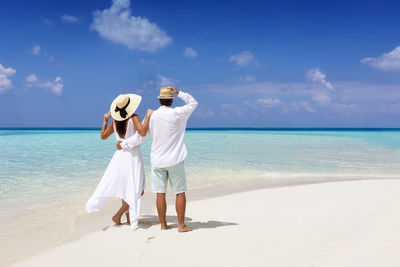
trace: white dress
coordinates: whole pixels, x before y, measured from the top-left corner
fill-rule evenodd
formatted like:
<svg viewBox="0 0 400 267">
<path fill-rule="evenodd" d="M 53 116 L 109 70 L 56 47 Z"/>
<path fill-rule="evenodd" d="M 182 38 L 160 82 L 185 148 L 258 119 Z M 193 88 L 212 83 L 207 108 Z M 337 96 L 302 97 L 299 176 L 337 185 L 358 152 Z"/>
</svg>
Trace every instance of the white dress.
<svg viewBox="0 0 400 267">
<path fill-rule="evenodd" d="M 128 150 L 117 150 L 114 154 L 102 178 L 95 191 L 86 204 L 86 208 L 87 212 L 98 211 L 103 208 L 112 197 L 121 198 L 129 204 L 129 211 L 131 226 L 132 230 L 136 229 L 139 217 L 141 194 L 145 187 L 145 176 L 143 162 L 139 144 L 145 139 L 136 132 L 131 118 L 129 119 L 126 131 L 125 137 L 121 138 L 116 130 L 115 124 L 113 121 L 114 133 L 117 141 L 123 141 L 133 136 L 137 136 L 138 141 L 136 146 Z"/>
</svg>

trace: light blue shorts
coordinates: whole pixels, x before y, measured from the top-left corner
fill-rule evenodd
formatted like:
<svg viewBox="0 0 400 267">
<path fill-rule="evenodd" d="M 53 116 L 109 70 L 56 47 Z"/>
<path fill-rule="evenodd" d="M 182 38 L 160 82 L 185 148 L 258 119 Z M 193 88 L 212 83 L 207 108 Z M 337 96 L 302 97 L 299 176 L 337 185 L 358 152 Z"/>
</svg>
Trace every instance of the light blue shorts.
<svg viewBox="0 0 400 267">
<path fill-rule="evenodd" d="M 161 168 L 152 167 L 152 193 L 166 193 L 168 180 L 169 180 L 170 185 L 173 192 L 175 194 L 186 192 L 186 178 L 183 160 L 182 162 L 176 165 L 171 167 Z"/>
</svg>

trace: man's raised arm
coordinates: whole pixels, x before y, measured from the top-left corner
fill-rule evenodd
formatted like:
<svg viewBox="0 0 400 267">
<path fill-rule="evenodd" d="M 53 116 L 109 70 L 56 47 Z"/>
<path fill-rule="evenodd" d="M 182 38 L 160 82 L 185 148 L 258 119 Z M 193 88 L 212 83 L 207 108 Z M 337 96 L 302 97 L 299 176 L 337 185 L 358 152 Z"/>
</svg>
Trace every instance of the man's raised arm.
<svg viewBox="0 0 400 267">
<path fill-rule="evenodd" d="M 198 102 L 189 94 L 178 90 L 174 88 L 173 89 L 174 93 L 186 103 L 186 105 L 180 107 L 176 107 L 175 110 L 178 114 L 179 115 L 188 119 L 193 111 L 194 111 L 198 104 Z"/>
</svg>

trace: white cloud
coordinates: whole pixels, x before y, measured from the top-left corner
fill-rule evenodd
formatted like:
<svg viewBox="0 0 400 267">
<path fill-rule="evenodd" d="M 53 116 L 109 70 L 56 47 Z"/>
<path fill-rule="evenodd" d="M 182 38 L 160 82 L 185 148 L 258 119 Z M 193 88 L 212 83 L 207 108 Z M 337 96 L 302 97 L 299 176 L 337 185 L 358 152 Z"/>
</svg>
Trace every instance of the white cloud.
<svg viewBox="0 0 400 267">
<path fill-rule="evenodd" d="M 246 115 L 246 110 L 239 106 L 240 105 L 226 104 L 221 104 L 222 115 L 225 117 L 230 117 L 235 116 L 242 117 Z"/>
<path fill-rule="evenodd" d="M 196 109 L 193 115 L 202 118 L 206 118 L 211 117 L 215 115 L 215 112 L 209 107 L 207 107 L 199 105 Z"/>
<path fill-rule="evenodd" d="M 14 75 L 16 72 L 16 70 L 10 67 L 6 68 L 1 64 L 0 65 L 0 73 L 5 75 L 9 77 L 10 76 Z"/>
<path fill-rule="evenodd" d="M 246 99 L 243 103 L 245 107 L 246 107 L 256 110 L 259 108 L 259 105 L 258 105 L 252 101 L 247 100 Z"/>
<path fill-rule="evenodd" d="M 248 102 L 250 101 L 245 102 L 244 104 L 254 109 L 258 109 L 264 112 L 265 112 L 265 109 L 274 108 L 281 108 L 285 113 L 289 113 L 294 111 L 298 111 L 302 108 L 307 111 L 310 112 L 314 112 L 316 111 L 309 102 L 305 101 L 302 100 L 298 102 L 286 103 L 280 99 L 278 98 L 259 98 L 253 103 L 257 105 L 255 106 L 251 106 Z"/>
<path fill-rule="evenodd" d="M 64 22 L 72 24 L 75 24 L 80 22 L 80 20 L 76 17 L 72 15 L 65 14 L 61 16 L 61 20 Z"/>
<path fill-rule="evenodd" d="M 40 53 L 41 47 L 37 45 L 33 46 L 31 49 L 31 53 L 34 55 L 39 55 Z"/>
<path fill-rule="evenodd" d="M 47 52 L 42 50 L 42 48 L 38 45 L 34 45 L 30 50 L 30 51 L 33 55 L 37 55 L 41 54 L 46 56 L 46 57 L 48 56 L 48 62 L 52 63 L 54 60 L 55 59 L 54 56 L 50 56 L 49 57 Z"/>
<path fill-rule="evenodd" d="M 200 92 L 206 94 L 214 94 L 235 99 L 240 99 L 246 96 L 254 99 L 244 101 L 241 106 L 236 107 L 236 110 L 240 110 L 244 114 L 249 111 L 261 111 L 267 114 L 270 109 L 280 110 L 286 113 L 301 112 L 301 111 L 314 112 L 319 111 L 328 112 L 333 111 L 339 113 L 346 113 L 358 110 L 367 103 L 377 101 L 382 98 L 382 101 L 400 101 L 400 93 L 398 84 L 389 85 L 387 84 L 372 84 L 353 82 L 335 82 L 336 87 L 341 90 L 328 91 L 323 89 L 319 83 L 311 83 L 305 82 L 297 83 L 275 82 L 255 82 L 250 84 L 242 83 L 223 83 L 196 85 L 196 89 Z"/>
<path fill-rule="evenodd" d="M 11 81 L 10 78 L 12 76 L 16 73 L 16 70 L 10 67 L 6 68 L 1 64 L 0 65 L 0 92 L 3 92 L 8 90 L 12 88 L 13 86 Z"/>
<path fill-rule="evenodd" d="M 331 83 L 326 80 L 326 74 L 325 74 L 318 68 L 313 68 L 308 71 L 305 76 L 306 76 L 306 79 L 313 82 L 319 83 L 323 85 L 330 90 L 334 90 L 334 88 Z"/>
<path fill-rule="evenodd" d="M 8 90 L 12 88 L 13 86 L 11 80 L 4 74 L 0 74 L 0 92 L 3 92 Z"/>
<path fill-rule="evenodd" d="M 263 98 L 258 98 L 256 101 L 256 103 L 261 104 L 267 107 L 274 107 L 283 104 L 281 100 L 278 98 L 269 98 L 261 99 Z"/>
<path fill-rule="evenodd" d="M 230 62 L 233 62 L 239 66 L 246 66 L 252 63 L 253 63 L 258 66 L 260 65 L 256 59 L 255 59 L 254 55 L 251 51 L 247 50 L 246 51 L 242 51 L 242 52 L 238 54 L 232 55 L 229 59 Z"/>
<path fill-rule="evenodd" d="M 166 77 L 167 76 L 158 75 L 157 78 L 158 78 L 157 85 L 160 87 L 174 86 L 176 83 L 174 79 Z"/>
<path fill-rule="evenodd" d="M 150 22 L 147 18 L 141 17 L 136 17 L 131 15 L 130 0 L 113 0 L 111 8 L 100 11 L 98 10 L 93 13 L 93 21 L 89 29 L 99 32 L 100 36 L 113 42 L 122 44 L 131 49 L 141 50 L 142 51 L 153 52 L 172 43 L 172 38 L 167 35 L 165 31 L 159 28 L 156 23 Z"/>
<path fill-rule="evenodd" d="M 58 95 L 62 95 L 63 91 L 63 82 L 61 78 L 62 77 L 57 77 L 54 82 L 53 84 L 52 82 L 52 86 L 51 88 L 54 93 Z"/>
<path fill-rule="evenodd" d="M 291 113 L 300 111 L 315 112 L 317 111 L 312 107 L 311 103 L 302 100 L 297 102 L 285 102 L 278 98 L 259 98 L 253 101 L 246 100 L 241 104 L 235 104 L 237 105 L 229 104 L 225 104 L 221 105 L 222 116 L 229 117 L 233 115 L 244 116 L 255 115 L 256 117 L 260 116 L 264 116 L 271 112 L 270 110 L 273 109 L 277 112 Z"/>
<path fill-rule="evenodd" d="M 312 97 L 312 100 L 317 103 L 321 105 L 325 105 L 329 104 L 331 100 L 330 96 L 326 95 L 328 94 L 322 93 L 318 93 Z"/>
<path fill-rule="evenodd" d="M 307 111 L 310 112 L 316 112 L 316 109 L 313 108 L 309 102 L 305 101 L 300 101 L 299 103 L 301 106 L 302 107 Z"/>
<path fill-rule="evenodd" d="M 366 64 L 377 69 L 383 70 L 386 71 L 393 71 L 400 70 L 400 46 L 397 46 L 393 51 L 386 53 L 382 54 L 382 55 L 376 58 L 368 57 L 361 60 L 361 63 Z"/>
<path fill-rule="evenodd" d="M 29 74 L 25 79 L 26 85 L 29 87 L 35 87 L 39 88 L 48 89 L 54 93 L 55 94 L 61 96 L 63 93 L 63 82 L 61 78 L 62 77 L 55 77 L 57 78 L 53 81 L 42 80 L 38 78 L 36 74 Z"/>
<path fill-rule="evenodd" d="M 27 76 L 25 80 L 26 82 L 31 84 L 32 83 L 38 82 L 38 78 L 35 74 L 31 74 Z"/>
<path fill-rule="evenodd" d="M 335 101 L 337 102 L 332 101 L 332 93 L 330 96 L 328 93 L 319 91 L 313 96 L 312 96 L 311 100 L 318 104 L 320 106 L 325 108 L 329 108 L 337 112 L 346 113 L 355 108 L 355 105 L 351 103 L 351 104 L 342 103 Z"/>
<path fill-rule="evenodd" d="M 191 47 L 189 47 L 185 49 L 183 55 L 186 57 L 192 58 L 196 58 L 198 55 L 196 51 Z"/>
<path fill-rule="evenodd" d="M 245 75 L 247 76 L 241 77 L 240 76 L 239 81 L 242 82 L 254 82 L 256 80 L 255 77 L 254 77 L 250 75 Z"/>
<path fill-rule="evenodd" d="M 154 77 L 144 82 L 143 87 L 152 90 L 156 90 L 156 91 L 160 90 L 161 87 L 174 86 L 180 81 L 175 79 L 171 78 L 161 75 L 157 75 Z"/>
</svg>

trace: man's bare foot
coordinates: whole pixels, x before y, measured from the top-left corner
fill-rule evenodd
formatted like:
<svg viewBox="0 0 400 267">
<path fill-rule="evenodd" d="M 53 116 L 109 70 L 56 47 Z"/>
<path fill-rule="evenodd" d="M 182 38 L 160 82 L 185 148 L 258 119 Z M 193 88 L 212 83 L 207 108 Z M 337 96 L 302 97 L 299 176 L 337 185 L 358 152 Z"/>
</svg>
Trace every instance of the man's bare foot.
<svg viewBox="0 0 400 267">
<path fill-rule="evenodd" d="M 120 225 L 121 223 L 121 217 L 117 216 L 119 215 L 115 215 L 112 217 L 112 221 L 117 225 Z"/>
<path fill-rule="evenodd" d="M 161 230 L 169 230 L 170 228 L 167 224 L 163 225 L 162 223 L 161 226 Z"/>
<path fill-rule="evenodd" d="M 185 225 L 181 226 L 178 226 L 178 232 L 188 232 L 193 230 L 193 229 Z"/>
<path fill-rule="evenodd" d="M 124 213 L 126 214 L 127 222 L 130 226 L 130 220 L 129 211 L 128 213 Z"/>
</svg>

